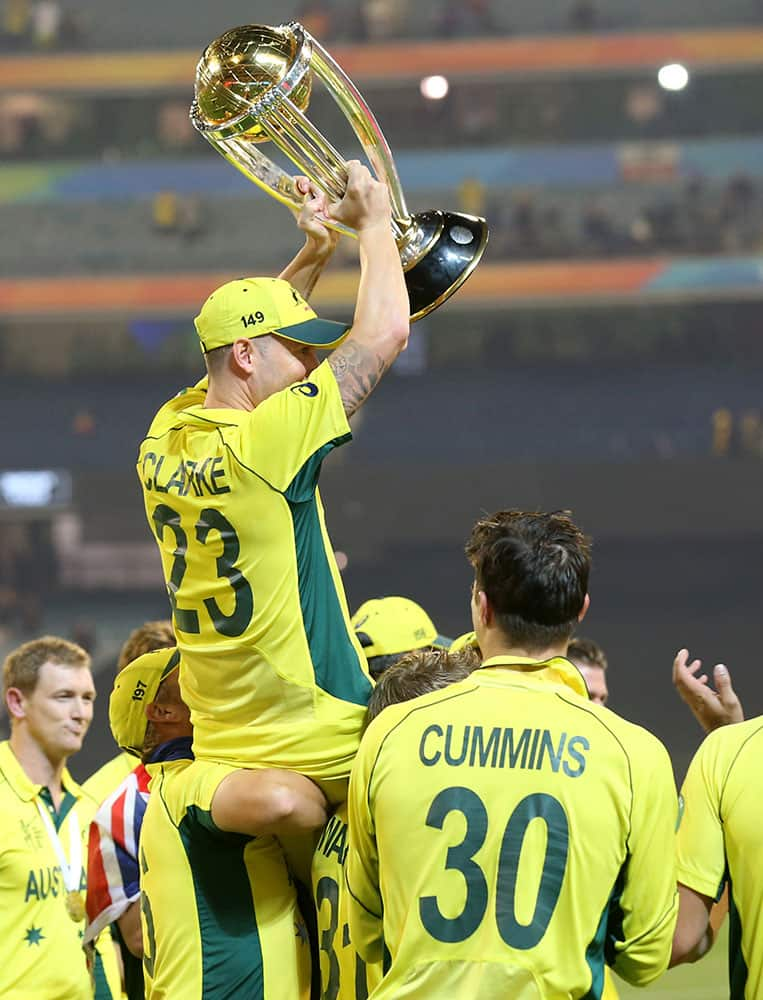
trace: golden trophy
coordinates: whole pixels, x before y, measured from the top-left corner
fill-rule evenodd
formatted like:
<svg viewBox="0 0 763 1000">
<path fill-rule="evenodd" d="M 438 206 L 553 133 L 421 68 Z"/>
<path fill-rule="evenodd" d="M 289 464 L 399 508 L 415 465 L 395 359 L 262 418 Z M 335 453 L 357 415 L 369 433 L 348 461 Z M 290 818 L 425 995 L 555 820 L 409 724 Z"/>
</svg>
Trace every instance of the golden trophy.
<svg viewBox="0 0 763 1000">
<path fill-rule="evenodd" d="M 297 21 L 282 26 L 246 25 L 228 31 L 206 47 L 196 69 L 195 96 L 190 113 L 193 126 L 232 164 L 249 179 L 284 204 L 298 211 L 303 201 L 291 175 L 263 153 L 260 147 L 269 141 L 332 201 L 340 200 L 347 186 L 346 160 L 306 116 L 315 77 L 322 82 L 354 131 L 376 176 L 388 185 L 392 209 L 393 227 L 409 292 L 411 319 L 419 319 L 439 306 L 462 285 L 480 261 L 489 235 L 485 219 L 437 210 L 409 214 L 391 151 L 374 116 L 356 87 L 325 49 Z M 332 228 L 349 236 L 357 235 L 350 228 L 332 223 Z"/>
</svg>

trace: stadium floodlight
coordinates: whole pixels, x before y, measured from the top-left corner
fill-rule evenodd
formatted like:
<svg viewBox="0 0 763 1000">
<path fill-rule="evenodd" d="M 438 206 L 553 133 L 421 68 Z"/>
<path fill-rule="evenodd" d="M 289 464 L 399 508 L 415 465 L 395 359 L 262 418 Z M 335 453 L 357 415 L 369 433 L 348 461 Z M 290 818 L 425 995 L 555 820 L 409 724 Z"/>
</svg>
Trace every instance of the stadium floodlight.
<svg viewBox="0 0 763 1000">
<path fill-rule="evenodd" d="M 671 91 L 680 91 L 686 88 L 690 78 L 689 73 L 685 66 L 679 63 L 664 65 L 658 72 L 658 82 L 663 89 Z"/>
<path fill-rule="evenodd" d="M 446 77 L 439 75 L 432 75 L 422 78 L 420 85 L 420 91 L 423 97 L 430 100 L 440 100 L 446 97 L 449 91 L 449 83 Z"/>
</svg>

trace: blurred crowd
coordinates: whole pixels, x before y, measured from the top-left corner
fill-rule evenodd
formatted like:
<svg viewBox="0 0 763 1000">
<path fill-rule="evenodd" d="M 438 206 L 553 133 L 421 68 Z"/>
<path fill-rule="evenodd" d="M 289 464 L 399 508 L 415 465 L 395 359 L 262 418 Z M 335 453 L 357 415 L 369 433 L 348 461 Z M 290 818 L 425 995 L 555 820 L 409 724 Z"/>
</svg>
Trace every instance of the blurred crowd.
<svg viewBox="0 0 763 1000">
<path fill-rule="evenodd" d="M 407 38 L 413 32 L 407 4 L 401 0 L 357 0 L 351 3 L 314 0 L 304 0 L 296 11 L 296 17 L 319 39 L 370 42 Z M 5 0 L 2 9 L 2 28 L 0 42 L 5 49 L 36 50 L 88 47 L 88 36 L 78 22 L 74 5 L 55 0 Z M 433 38 L 475 37 L 511 32 L 503 17 L 497 16 L 498 6 L 495 0 L 446 0 L 431 5 L 426 33 Z M 595 0 L 571 0 L 559 7 L 557 29 L 580 32 L 614 27 L 602 14 Z"/>
<path fill-rule="evenodd" d="M 639 189 L 637 198 L 623 204 L 622 192 L 592 196 L 582 193 L 577 197 L 560 199 L 551 192 L 521 191 L 507 199 L 485 198 L 484 206 L 492 225 L 492 253 L 504 258 L 525 259 L 624 256 L 661 253 L 700 255 L 759 252 L 763 246 L 763 215 L 758 184 L 749 176 L 739 173 L 720 185 L 710 185 L 700 177 L 691 178 L 683 187 L 675 186 Z M 479 195 L 472 181 L 462 187 L 462 200 L 467 207 L 479 207 Z"/>
<path fill-rule="evenodd" d="M 5 0 L 2 9 L 2 20 L 0 24 L 0 49 L 11 52 L 28 50 L 44 51 L 80 48 L 86 41 L 77 20 L 74 5 L 65 6 L 58 0 Z"/>
<path fill-rule="evenodd" d="M 604 3 L 600 0 L 562 0 L 543 10 L 505 4 L 500 0 L 427 0 L 414 8 L 403 0 L 303 0 L 286 5 L 278 12 L 284 21 L 298 19 L 319 39 L 330 42 L 372 43 L 411 38 L 447 39 L 535 33 L 585 33 L 630 30 L 656 25 L 683 24 L 687 17 L 686 5 L 679 4 L 675 14 L 667 3 L 664 10 L 634 9 L 623 3 Z M 69 0 L 4 0 L 0 5 L 0 48 L 19 51 L 98 48 L 102 43 L 102 24 L 93 12 L 98 9 Z M 735 0 L 717 8 L 695 9 L 691 23 L 715 22 L 749 24 L 761 19 L 761 0 Z M 168 47 L 178 46 L 178 39 L 162 38 L 158 44 Z M 272 19 L 273 11 L 267 7 L 259 13 L 260 20 Z M 123 40 L 128 47 L 133 47 L 141 32 L 136 29 L 135 38 Z"/>
<path fill-rule="evenodd" d="M 487 218 L 490 225 L 490 258 L 522 260 L 621 257 L 661 254 L 688 255 L 716 255 L 760 252 L 763 248 L 763 201 L 758 183 L 748 175 L 738 174 L 719 184 L 710 184 L 700 177 L 690 179 L 684 185 L 642 186 L 624 196 L 622 190 L 605 193 L 561 192 L 550 189 L 508 191 L 486 187 L 476 179 L 466 177 L 458 190 L 458 209 Z M 152 225 L 155 235 L 181 237 L 181 245 L 200 240 L 215 229 L 215 208 L 213 199 L 166 190 L 156 194 L 152 206 Z M 341 249 L 348 262 L 354 255 L 353 243 Z"/>
</svg>

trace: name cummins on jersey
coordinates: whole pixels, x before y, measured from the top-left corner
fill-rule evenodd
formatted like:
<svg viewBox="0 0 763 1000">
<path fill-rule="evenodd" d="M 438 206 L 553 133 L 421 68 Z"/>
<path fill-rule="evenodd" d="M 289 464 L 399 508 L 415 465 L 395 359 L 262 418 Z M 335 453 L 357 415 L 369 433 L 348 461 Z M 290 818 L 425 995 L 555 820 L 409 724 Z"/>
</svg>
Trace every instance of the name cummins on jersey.
<svg viewBox="0 0 763 1000">
<path fill-rule="evenodd" d="M 388 952 L 388 971 L 373 995 L 374 1000 L 411 995 L 443 1000 L 454 997 L 505 996 L 517 1000 L 598 1000 L 603 995 L 605 962 L 632 984 L 646 984 L 667 968 L 677 912 L 673 834 L 678 806 L 671 765 L 665 749 L 653 735 L 588 700 L 582 677 L 569 661 L 560 657 L 546 662 L 498 657 L 487 661 L 468 678 L 436 692 L 385 709 L 370 725 L 362 740 L 350 781 L 348 875 L 350 936 L 361 957 L 374 962 Z"/>
</svg>

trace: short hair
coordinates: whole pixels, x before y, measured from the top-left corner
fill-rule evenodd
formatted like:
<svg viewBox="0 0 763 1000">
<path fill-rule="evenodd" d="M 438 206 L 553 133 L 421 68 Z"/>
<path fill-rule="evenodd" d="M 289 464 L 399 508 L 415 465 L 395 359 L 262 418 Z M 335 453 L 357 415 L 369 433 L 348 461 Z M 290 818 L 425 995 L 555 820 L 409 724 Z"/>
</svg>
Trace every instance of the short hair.
<svg viewBox="0 0 763 1000">
<path fill-rule="evenodd" d="M 385 708 L 440 689 L 466 677 L 480 664 L 480 658 L 473 649 L 465 649 L 453 654 L 442 648 L 426 647 L 403 654 L 380 677 L 371 694 L 368 705 L 366 720 L 368 724 Z"/>
<path fill-rule="evenodd" d="M 226 344 L 204 353 L 204 358 L 208 374 L 214 378 L 226 370 L 232 352 L 233 344 Z M 258 337 L 240 339 L 248 339 L 258 355 L 261 362 L 266 362 L 268 353 L 271 334 Z"/>
<path fill-rule="evenodd" d="M 568 647 L 567 658 L 574 661 L 580 661 L 588 666 L 601 669 L 606 671 L 608 667 L 608 663 L 606 655 L 603 649 L 592 639 L 576 636 L 570 642 Z"/>
<path fill-rule="evenodd" d="M 117 672 L 142 655 L 157 649 L 174 647 L 177 642 L 171 621 L 167 619 L 146 622 L 131 633 L 121 648 L 117 665 Z"/>
<path fill-rule="evenodd" d="M 474 568 L 477 587 L 485 593 L 495 614 L 496 624 L 512 643 L 530 651 L 536 651 L 565 640 L 572 634 L 584 605 L 590 569 L 590 541 L 572 521 L 567 511 L 544 513 L 505 510 L 482 519 L 475 524 L 465 548 L 467 557 Z"/>
<path fill-rule="evenodd" d="M 57 636 L 45 636 L 25 643 L 9 653 L 4 662 L 3 669 L 3 690 L 4 696 L 10 688 L 17 688 L 25 695 L 31 695 L 37 686 L 41 669 L 48 662 L 62 666 L 76 668 L 90 668 L 91 662 L 90 656 L 81 646 Z"/>
<path fill-rule="evenodd" d="M 227 367 L 228 361 L 232 348 L 232 344 L 228 344 L 213 349 L 203 354 L 208 374 L 214 377 Z"/>
</svg>

